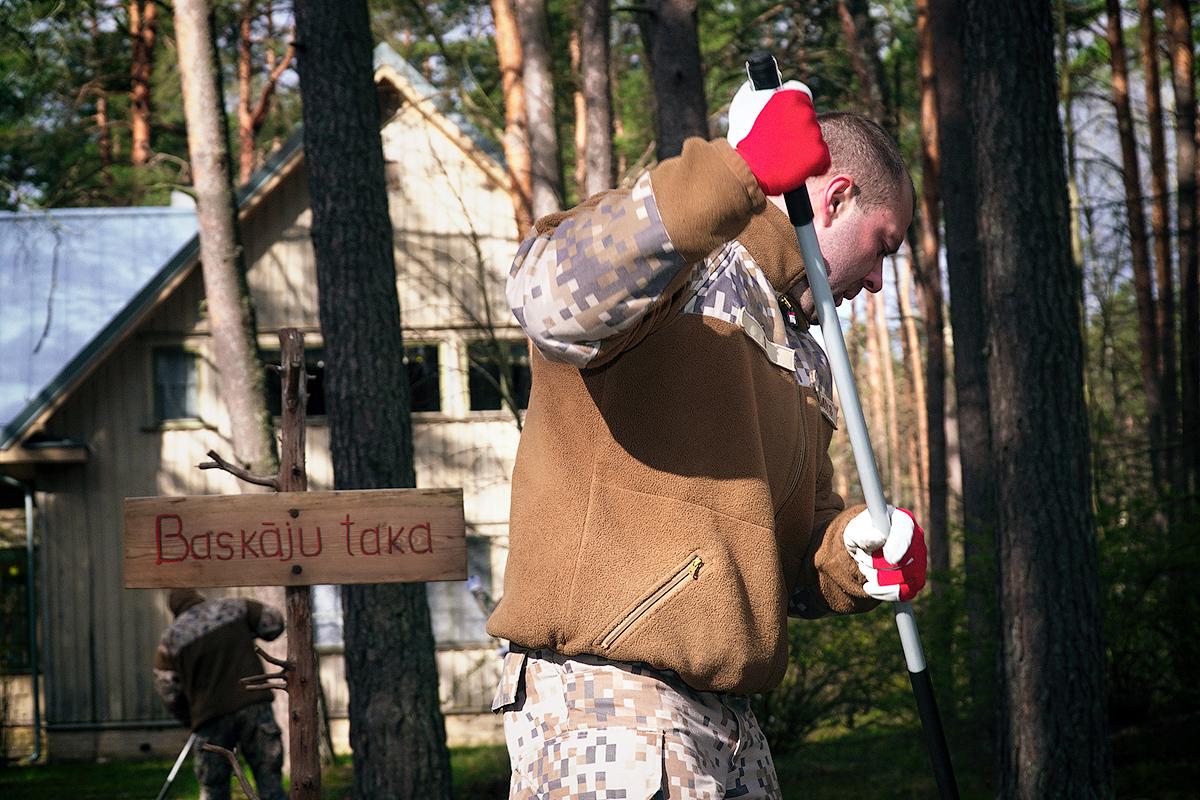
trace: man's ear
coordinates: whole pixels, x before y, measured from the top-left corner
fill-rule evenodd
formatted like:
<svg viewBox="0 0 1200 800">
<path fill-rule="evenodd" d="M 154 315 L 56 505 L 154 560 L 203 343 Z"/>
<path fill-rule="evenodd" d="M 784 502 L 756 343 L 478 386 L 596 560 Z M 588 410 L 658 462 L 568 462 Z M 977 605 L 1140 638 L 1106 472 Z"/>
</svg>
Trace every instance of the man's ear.
<svg viewBox="0 0 1200 800">
<path fill-rule="evenodd" d="M 849 175 L 844 173 L 836 173 L 829 178 L 821 189 L 819 207 L 816 211 L 816 217 L 822 227 L 829 227 L 835 219 L 849 211 L 858 191 L 853 178 Z"/>
</svg>

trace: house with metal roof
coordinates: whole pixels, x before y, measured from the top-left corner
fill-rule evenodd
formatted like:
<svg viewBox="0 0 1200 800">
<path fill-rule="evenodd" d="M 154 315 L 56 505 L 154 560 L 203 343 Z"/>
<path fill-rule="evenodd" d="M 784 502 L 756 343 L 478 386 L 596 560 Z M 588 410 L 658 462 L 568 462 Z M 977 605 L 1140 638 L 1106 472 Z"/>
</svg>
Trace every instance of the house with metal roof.
<svg viewBox="0 0 1200 800">
<path fill-rule="evenodd" d="M 0 609 L 6 612 L 0 655 L 8 752 L 17 756 L 43 747 L 51 759 L 176 753 L 187 734 L 163 710 L 153 688 L 151 665 L 158 638 L 170 619 L 163 592 L 122 588 L 122 500 L 131 496 L 240 493 L 242 487 L 224 471 L 197 469 L 209 449 L 229 453 L 230 427 L 211 350 L 193 209 L 185 208 L 73 209 L 0 214 L 0 507 Z M 419 486 L 464 488 L 470 571 L 488 588 L 499 583 L 505 555 L 511 469 L 528 382 L 526 344 L 504 301 L 503 282 L 517 243 L 507 175 L 492 146 L 462 120 L 442 111 L 431 86 L 384 44 L 376 52 L 376 73 L 406 362 L 413 389 L 414 454 Z M 310 489 L 333 488 L 321 384 L 324 368 L 302 136 L 296 135 L 238 193 L 240 234 L 264 361 L 276 359 L 278 328 L 303 329 L 312 373 L 307 440 Z M 484 612 L 462 582 L 428 584 L 448 734 L 459 741 L 496 735 L 487 704 L 498 666 L 495 643 L 483 631 Z M 316 587 L 314 603 L 323 688 L 335 742 L 346 740 L 339 597 L 336 587 Z M 281 606 L 282 589 L 247 590 Z"/>
</svg>

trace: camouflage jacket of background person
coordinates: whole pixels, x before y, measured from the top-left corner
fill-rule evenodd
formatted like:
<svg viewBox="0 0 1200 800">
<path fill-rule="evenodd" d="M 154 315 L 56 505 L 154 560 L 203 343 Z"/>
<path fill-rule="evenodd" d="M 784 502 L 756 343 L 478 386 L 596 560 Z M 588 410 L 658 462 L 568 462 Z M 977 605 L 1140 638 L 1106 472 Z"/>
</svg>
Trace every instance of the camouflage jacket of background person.
<svg viewBox="0 0 1200 800">
<path fill-rule="evenodd" d="M 274 640 L 284 631 L 284 621 L 279 611 L 252 600 L 230 597 L 199 602 L 182 611 L 164 633 L 156 653 L 154 669 L 156 687 L 168 709 L 182 722 L 195 730 L 207 722 L 254 703 L 271 703 L 272 697 L 270 690 L 247 691 L 240 685 L 241 678 L 264 673 L 262 663 L 254 650 L 254 639 Z"/>
<path fill-rule="evenodd" d="M 691 139 L 679 157 L 662 162 L 629 188 L 599 195 L 570 211 L 544 218 L 519 249 L 508 283 L 509 305 L 538 350 L 532 357 L 533 385 L 513 477 L 509 556 L 502 597 L 487 630 L 526 648 L 549 648 L 565 655 L 585 653 L 676 671 L 694 689 L 753 693 L 780 682 L 787 660 L 786 620 L 789 613 L 809 617 L 869 610 L 877 604 L 862 593 L 862 578 L 840 539 L 843 527 L 855 514 L 832 489 L 832 467 L 827 451 L 836 419 L 828 362 L 804 325 L 785 325 L 777 297 L 805 277 L 794 230 L 785 214 L 767 202 L 748 167 L 725 142 Z"/>
</svg>

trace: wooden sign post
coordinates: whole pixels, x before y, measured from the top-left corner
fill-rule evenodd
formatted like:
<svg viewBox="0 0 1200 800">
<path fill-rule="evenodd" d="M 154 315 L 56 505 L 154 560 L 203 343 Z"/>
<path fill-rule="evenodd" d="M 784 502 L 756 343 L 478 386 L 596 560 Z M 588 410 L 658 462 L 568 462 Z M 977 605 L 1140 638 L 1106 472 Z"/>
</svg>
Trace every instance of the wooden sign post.
<svg viewBox="0 0 1200 800">
<path fill-rule="evenodd" d="M 124 585 L 128 588 L 144 588 L 285 585 L 288 639 L 286 661 L 258 653 L 282 670 L 243 680 L 247 687 L 278 689 L 288 692 L 292 800 L 319 800 L 320 788 L 317 712 L 318 676 L 312 642 L 312 621 L 309 584 L 323 584 L 463 580 L 467 577 L 465 529 L 461 489 L 398 489 L 308 492 L 305 459 L 305 409 L 307 398 L 303 336 L 297 329 L 280 330 L 282 405 L 280 468 L 277 476 L 255 476 L 209 451 L 213 461 L 199 465 L 201 469 L 221 468 L 248 482 L 273 487 L 278 494 L 218 496 L 126 498 L 124 512 Z M 237 758 L 225 751 L 236 768 Z"/>
</svg>

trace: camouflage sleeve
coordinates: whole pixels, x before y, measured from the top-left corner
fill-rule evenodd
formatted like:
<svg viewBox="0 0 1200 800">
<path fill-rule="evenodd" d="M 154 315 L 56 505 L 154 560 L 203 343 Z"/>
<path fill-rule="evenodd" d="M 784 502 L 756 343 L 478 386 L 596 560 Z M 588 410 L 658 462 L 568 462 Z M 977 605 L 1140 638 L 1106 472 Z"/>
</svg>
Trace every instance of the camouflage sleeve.
<svg viewBox="0 0 1200 800">
<path fill-rule="evenodd" d="M 185 725 L 190 725 L 190 714 L 188 702 L 178 673 L 174 667 L 174 660 L 164 646 L 160 645 L 155 656 L 154 678 L 155 688 L 169 712 Z"/>
<path fill-rule="evenodd" d="M 746 165 L 726 143 L 691 139 L 685 145 L 683 153 L 641 176 L 632 188 L 604 193 L 569 211 L 540 220 L 535 231 L 519 248 L 508 278 L 507 297 L 517 321 L 546 358 L 583 367 L 597 365 L 637 340 L 638 326 L 649 320 L 662 321 L 664 315 L 650 313 L 667 303 L 690 275 L 689 268 L 717 247 L 733 238 L 765 201 Z"/>
<path fill-rule="evenodd" d="M 277 638 L 283 632 L 285 625 L 283 617 L 277 609 L 252 600 L 247 600 L 246 622 L 255 636 L 269 641 Z"/>
</svg>

